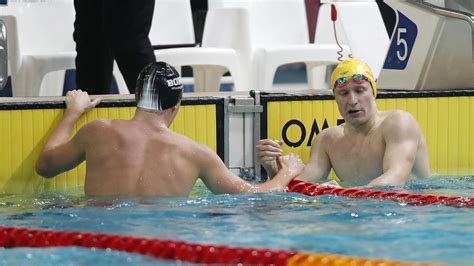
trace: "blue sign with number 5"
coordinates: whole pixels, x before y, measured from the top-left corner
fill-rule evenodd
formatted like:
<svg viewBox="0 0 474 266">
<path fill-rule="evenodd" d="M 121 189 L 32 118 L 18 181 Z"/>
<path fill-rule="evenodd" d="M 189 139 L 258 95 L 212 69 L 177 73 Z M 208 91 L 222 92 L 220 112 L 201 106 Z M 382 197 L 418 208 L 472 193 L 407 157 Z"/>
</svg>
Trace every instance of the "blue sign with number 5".
<svg viewBox="0 0 474 266">
<path fill-rule="evenodd" d="M 409 59 L 416 39 L 417 33 L 417 28 L 416 24 L 398 10 L 398 23 L 392 38 L 390 46 L 383 68 L 386 69 L 405 69 L 407 65 Z"/>
</svg>

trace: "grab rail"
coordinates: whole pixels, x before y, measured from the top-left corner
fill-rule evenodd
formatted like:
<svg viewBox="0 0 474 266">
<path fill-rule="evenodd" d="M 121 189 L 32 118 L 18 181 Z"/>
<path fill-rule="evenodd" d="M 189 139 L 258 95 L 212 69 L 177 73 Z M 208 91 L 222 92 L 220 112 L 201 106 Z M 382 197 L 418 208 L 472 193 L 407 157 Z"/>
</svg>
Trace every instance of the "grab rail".
<svg viewBox="0 0 474 266">
<path fill-rule="evenodd" d="M 420 7 L 431 11 L 437 14 L 444 16 L 458 19 L 463 20 L 469 23 L 471 27 L 472 44 L 473 43 L 474 44 L 474 15 L 469 13 L 457 10 L 449 9 L 451 8 L 440 7 L 427 2 L 424 0 L 412 0 L 410 2 Z M 473 48 L 473 59 L 474 57 L 474 46 L 473 44 L 472 50 Z"/>
<path fill-rule="evenodd" d="M 1 20 L 0 21 L 0 90 L 2 90 L 6 85 L 8 77 L 8 62 L 7 43 L 7 35 L 5 23 Z"/>
<path fill-rule="evenodd" d="M 421 7 L 423 7 L 432 11 L 437 14 L 446 16 L 450 17 L 464 20 L 471 24 L 471 28 L 474 28 L 474 17 L 472 14 L 465 12 L 448 8 L 436 6 L 436 5 L 429 3 L 424 0 L 415 0 L 414 3 Z"/>
</svg>

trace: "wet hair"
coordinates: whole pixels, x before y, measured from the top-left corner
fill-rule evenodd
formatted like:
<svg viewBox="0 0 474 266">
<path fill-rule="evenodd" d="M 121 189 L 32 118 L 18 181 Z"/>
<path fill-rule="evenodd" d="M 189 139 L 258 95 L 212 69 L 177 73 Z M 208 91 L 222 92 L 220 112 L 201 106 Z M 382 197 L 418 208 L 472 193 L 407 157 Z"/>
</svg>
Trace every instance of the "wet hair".
<svg viewBox="0 0 474 266">
<path fill-rule="evenodd" d="M 141 71 L 137 80 L 135 96 L 136 102 L 138 107 L 150 110 L 165 110 L 178 104 L 182 98 L 183 86 L 179 74 L 175 68 L 167 63 L 163 62 L 155 62 L 149 64 Z"/>
</svg>

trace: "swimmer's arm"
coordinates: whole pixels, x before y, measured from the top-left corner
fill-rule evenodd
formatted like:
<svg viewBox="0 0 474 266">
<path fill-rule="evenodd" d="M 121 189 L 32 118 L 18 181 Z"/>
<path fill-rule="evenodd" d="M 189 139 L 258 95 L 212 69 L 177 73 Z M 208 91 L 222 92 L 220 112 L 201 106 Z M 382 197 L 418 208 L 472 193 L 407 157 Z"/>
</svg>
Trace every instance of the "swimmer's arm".
<svg viewBox="0 0 474 266">
<path fill-rule="evenodd" d="M 53 177 L 76 166 L 85 159 L 85 152 L 82 143 L 82 138 L 79 136 L 83 135 L 78 132 L 73 139 L 69 140 L 75 124 L 79 118 L 76 114 L 71 114 L 66 111 L 63 118 L 60 122 L 58 126 L 53 132 L 49 138 L 40 155 L 36 164 L 36 172 L 40 175 L 48 178 Z"/>
<path fill-rule="evenodd" d="M 316 138 L 313 142 L 311 146 L 310 154 L 310 158 L 303 171 L 297 178 L 297 179 L 305 181 L 311 181 L 313 182 L 327 177 L 329 174 L 331 168 L 331 164 L 328 156 L 326 151 L 325 142 L 328 136 L 328 130 L 323 130 Z"/>
<path fill-rule="evenodd" d="M 206 147 L 205 152 L 201 152 L 201 170 L 200 177 L 208 188 L 215 194 L 229 193 L 229 194 L 276 191 L 283 191 L 291 180 L 299 173 L 295 166 L 289 166 L 289 162 L 285 159 L 280 170 L 273 179 L 265 183 L 257 185 L 254 185 L 247 182 L 231 172 L 214 152 L 207 148 Z M 302 166 L 301 166 L 299 171 L 301 171 Z"/>
<path fill-rule="evenodd" d="M 91 102 L 86 92 L 78 91 L 72 91 L 67 94 L 66 101 L 67 107 L 62 118 L 57 127 L 49 137 L 40 155 L 36 164 L 36 172 L 43 177 L 53 177 L 76 166 L 82 162 L 85 158 L 84 142 L 86 137 L 87 126 L 83 127 L 70 141 L 71 134 L 75 124 L 82 115 L 94 107 L 100 102 L 100 97 Z"/>
<path fill-rule="evenodd" d="M 407 181 L 412 170 L 416 157 L 419 139 L 421 138 L 421 130 L 413 117 L 407 113 L 402 113 L 397 115 L 382 127 L 384 137 L 386 144 L 386 149 L 384 154 L 383 167 L 384 174 L 376 178 L 369 183 L 366 187 L 392 185 L 404 185 Z"/>
</svg>

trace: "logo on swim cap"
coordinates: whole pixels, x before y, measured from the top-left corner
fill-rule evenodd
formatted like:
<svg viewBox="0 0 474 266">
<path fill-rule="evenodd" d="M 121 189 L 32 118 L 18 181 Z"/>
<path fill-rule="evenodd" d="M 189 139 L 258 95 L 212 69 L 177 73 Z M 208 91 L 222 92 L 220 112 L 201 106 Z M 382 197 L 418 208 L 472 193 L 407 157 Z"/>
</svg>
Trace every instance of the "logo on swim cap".
<svg viewBox="0 0 474 266">
<path fill-rule="evenodd" d="M 373 90 L 374 97 L 377 93 L 376 83 L 372 72 L 370 68 L 366 63 L 359 59 L 349 58 L 340 63 L 335 69 L 332 74 L 331 79 L 332 90 L 334 94 L 337 85 L 342 85 L 336 82 L 345 79 L 354 79 L 354 77 L 361 77 L 360 80 L 355 79 L 356 81 L 365 80 L 369 82 Z"/>
<path fill-rule="evenodd" d="M 167 80 L 167 82 L 168 86 L 172 88 L 172 89 L 177 87 L 174 86 L 178 86 L 182 85 L 180 78 L 175 78 L 173 79 Z"/>
<path fill-rule="evenodd" d="M 178 73 L 174 67 L 164 62 L 156 62 L 150 64 L 143 69 L 140 73 L 137 82 L 135 99 L 136 97 L 137 107 L 154 110 L 165 110 L 178 104 L 182 97 L 183 86 Z"/>
</svg>

